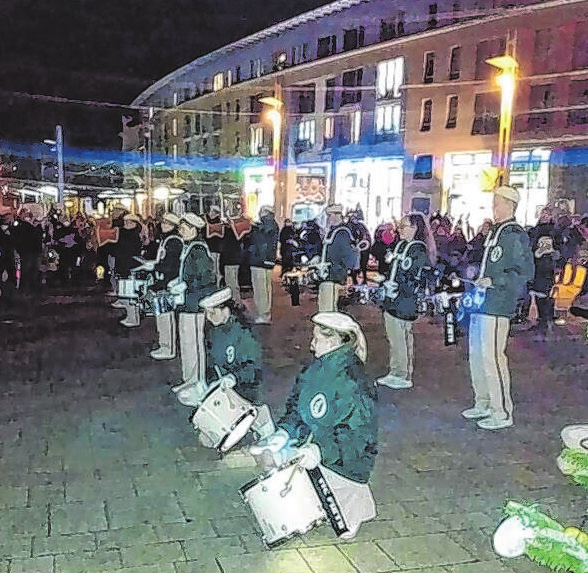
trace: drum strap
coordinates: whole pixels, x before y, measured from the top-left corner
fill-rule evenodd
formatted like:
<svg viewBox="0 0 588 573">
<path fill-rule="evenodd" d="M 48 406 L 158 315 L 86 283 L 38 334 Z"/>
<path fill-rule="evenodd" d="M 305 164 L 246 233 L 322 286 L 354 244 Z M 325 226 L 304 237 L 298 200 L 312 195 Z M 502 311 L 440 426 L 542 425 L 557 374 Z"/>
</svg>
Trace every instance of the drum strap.
<svg viewBox="0 0 588 573">
<path fill-rule="evenodd" d="M 319 467 L 307 471 L 333 529 L 338 537 L 349 530 L 346 524 L 340 507 L 336 500 L 335 496 Z"/>
</svg>

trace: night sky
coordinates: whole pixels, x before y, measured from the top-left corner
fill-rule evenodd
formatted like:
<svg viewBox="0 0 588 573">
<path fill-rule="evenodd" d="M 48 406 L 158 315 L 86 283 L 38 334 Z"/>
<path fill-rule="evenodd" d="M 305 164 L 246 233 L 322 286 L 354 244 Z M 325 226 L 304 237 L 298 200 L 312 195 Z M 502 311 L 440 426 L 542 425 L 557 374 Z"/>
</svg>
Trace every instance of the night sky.
<svg viewBox="0 0 588 573">
<path fill-rule="evenodd" d="M 328 3 L 323 0 L 265 0 L 261 3 L 238 0 L 0 0 L 0 140 L 30 142 L 53 136 L 55 124 L 62 123 L 67 144 L 78 147 L 120 147 L 120 118 L 124 110 L 70 103 L 55 103 L 23 94 L 128 104 L 145 88 L 171 71 L 210 51 L 285 19 Z"/>
</svg>

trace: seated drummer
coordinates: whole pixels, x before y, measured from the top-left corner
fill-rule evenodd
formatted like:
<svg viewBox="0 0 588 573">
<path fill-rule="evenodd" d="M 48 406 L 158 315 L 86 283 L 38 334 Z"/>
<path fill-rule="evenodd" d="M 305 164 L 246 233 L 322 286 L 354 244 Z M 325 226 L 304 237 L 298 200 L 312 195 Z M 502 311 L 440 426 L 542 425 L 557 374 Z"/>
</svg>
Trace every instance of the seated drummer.
<svg viewBox="0 0 588 573">
<path fill-rule="evenodd" d="M 361 523 L 376 516 L 375 504 L 367 483 L 372 473 L 377 453 L 377 421 L 375 405 L 376 391 L 366 375 L 364 365 L 367 354 L 366 342 L 360 325 L 348 315 L 338 312 L 320 312 L 311 318 L 314 328 L 311 350 L 316 359 L 299 374 L 287 400 L 285 414 L 276 424 L 278 428 L 276 432 L 249 450 L 256 457 L 266 450 L 274 451 L 274 461 L 280 462 L 301 455 L 300 465 L 309 470 L 309 474 L 317 490 L 334 529 L 339 536 L 346 539 L 354 537 Z M 288 446 L 297 446 L 290 454 Z"/>
</svg>

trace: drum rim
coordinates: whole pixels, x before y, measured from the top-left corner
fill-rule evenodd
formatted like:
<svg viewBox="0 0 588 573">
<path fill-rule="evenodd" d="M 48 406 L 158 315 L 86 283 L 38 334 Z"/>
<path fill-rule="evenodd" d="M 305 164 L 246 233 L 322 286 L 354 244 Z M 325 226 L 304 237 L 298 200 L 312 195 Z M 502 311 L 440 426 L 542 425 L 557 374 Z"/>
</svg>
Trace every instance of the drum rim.
<svg viewBox="0 0 588 573">
<path fill-rule="evenodd" d="M 243 435 L 238 441 L 233 444 L 226 450 L 222 449 L 225 443 L 231 434 L 230 432 L 225 435 L 218 444 L 217 448 L 224 453 L 228 451 L 238 443 L 244 437 L 251 427 L 257 416 L 257 410 L 252 406 L 245 412 L 231 425 L 230 429 L 233 430 L 242 422 L 249 416 L 251 415 L 253 419 L 251 423 Z"/>
<path fill-rule="evenodd" d="M 245 493 L 254 486 L 264 481 L 276 473 L 298 463 L 299 459 L 295 458 L 287 461 L 281 464 L 277 467 L 267 470 L 263 471 L 260 475 L 253 479 L 248 482 L 239 489 L 239 492 L 243 494 Z M 308 469 L 304 471 L 308 473 Z"/>
</svg>

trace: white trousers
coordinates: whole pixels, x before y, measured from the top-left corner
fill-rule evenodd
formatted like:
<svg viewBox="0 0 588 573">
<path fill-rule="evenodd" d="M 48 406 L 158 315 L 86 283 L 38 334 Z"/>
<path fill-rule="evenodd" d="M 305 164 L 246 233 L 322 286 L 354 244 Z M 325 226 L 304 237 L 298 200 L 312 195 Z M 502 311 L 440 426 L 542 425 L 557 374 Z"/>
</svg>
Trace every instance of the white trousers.
<svg viewBox="0 0 588 573">
<path fill-rule="evenodd" d="M 412 380 L 414 369 L 414 335 L 413 322 L 401 319 L 391 316 L 388 312 L 384 312 L 385 330 L 389 345 L 389 366 L 390 374 L 397 376 L 405 380 Z"/>
<path fill-rule="evenodd" d="M 324 281 L 319 284 L 318 297 L 318 312 L 336 312 L 338 309 L 338 304 L 340 285 L 331 281 Z"/>
<path fill-rule="evenodd" d="M 272 283 L 271 279 L 272 273 L 272 269 L 268 269 L 257 267 L 251 267 L 251 273 L 255 307 L 256 307 L 257 319 L 270 322 L 272 317 Z"/>
<path fill-rule="evenodd" d="M 185 382 L 194 383 L 205 380 L 205 357 L 204 334 L 205 317 L 204 313 L 191 313 L 179 312 L 178 317 L 179 341 L 181 363 L 182 367 L 182 377 Z"/>
<path fill-rule="evenodd" d="M 469 362 L 471 379 L 474 396 L 474 407 L 484 410 L 489 409 L 492 416 L 500 419 L 513 417 L 513 404 L 511 394 L 511 381 L 506 350 L 509 333 L 510 321 L 508 317 L 479 314 L 472 314 L 470 318 L 469 335 Z"/>
<path fill-rule="evenodd" d="M 177 329 L 175 313 L 174 311 L 169 311 L 164 313 L 156 314 L 156 326 L 158 335 L 159 351 L 160 354 L 173 358 L 176 354 L 176 329 Z"/>
<path fill-rule="evenodd" d="M 240 300 L 240 293 L 238 279 L 239 265 L 225 265 L 224 270 L 225 285 L 231 288 L 233 300 L 238 301 Z"/>
<path fill-rule="evenodd" d="M 215 252 L 211 252 L 211 256 L 214 266 L 217 286 L 221 285 L 220 284 L 221 277 L 220 268 L 220 253 Z"/>
</svg>

